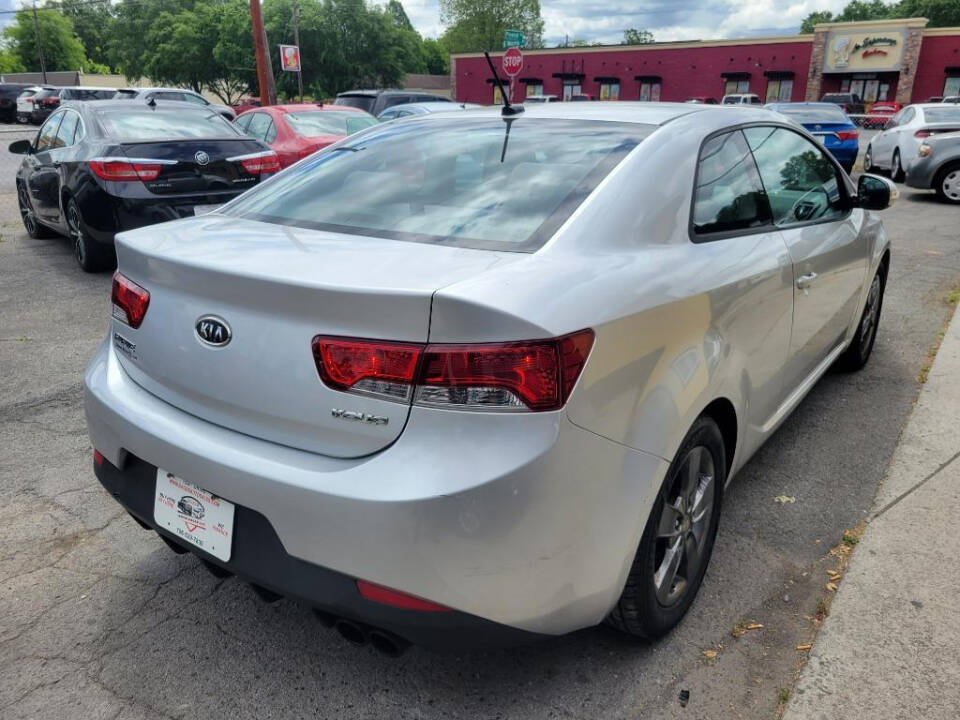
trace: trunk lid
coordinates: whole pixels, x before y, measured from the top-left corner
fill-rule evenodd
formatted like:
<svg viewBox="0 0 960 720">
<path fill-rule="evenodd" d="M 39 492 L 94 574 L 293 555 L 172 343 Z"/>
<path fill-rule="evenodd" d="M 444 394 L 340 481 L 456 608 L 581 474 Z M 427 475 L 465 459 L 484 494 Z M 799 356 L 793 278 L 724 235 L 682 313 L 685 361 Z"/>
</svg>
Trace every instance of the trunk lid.
<svg viewBox="0 0 960 720">
<path fill-rule="evenodd" d="M 522 254 L 455 248 L 324 232 L 214 215 L 187 219 L 117 236 L 119 271 L 150 292 L 149 308 L 138 330 L 113 320 L 113 340 L 121 364 L 138 384 L 176 407 L 216 424 L 277 443 L 336 457 L 358 457 L 376 452 L 393 442 L 402 432 L 410 404 L 333 390 L 320 382 L 310 343 L 317 334 L 426 343 L 434 291 L 500 264 L 515 262 Z M 199 340 L 196 323 L 210 315 L 230 326 L 230 342 L 215 348 Z M 332 413 L 336 409 L 385 418 L 387 422 L 367 423 Z"/>
<path fill-rule="evenodd" d="M 123 154 L 129 159 L 156 159 L 172 163 L 162 165 L 159 176 L 155 180 L 143 181 L 148 190 L 159 195 L 190 195 L 242 190 L 257 183 L 261 176 L 247 172 L 239 158 L 250 154 L 268 151 L 268 147 L 255 140 L 239 137 L 235 139 L 179 139 L 175 141 L 153 141 L 124 143 L 121 147 Z"/>
</svg>

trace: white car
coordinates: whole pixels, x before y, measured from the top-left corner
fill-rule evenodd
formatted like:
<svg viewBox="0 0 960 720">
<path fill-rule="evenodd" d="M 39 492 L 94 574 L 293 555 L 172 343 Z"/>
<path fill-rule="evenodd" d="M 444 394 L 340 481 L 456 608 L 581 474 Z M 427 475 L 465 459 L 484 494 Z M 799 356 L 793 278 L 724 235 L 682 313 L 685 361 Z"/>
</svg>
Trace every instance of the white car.
<svg viewBox="0 0 960 720">
<path fill-rule="evenodd" d="M 865 173 L 879 169 L 888 170 L 895 181 L 900 182 L 904 179 L 906 170 L 917 156 L 919 147 L 923 140 L 931 135 L 960 130 L 960 106 L 938 103 L 926 103 L 907 106 L 889 120 L 884 129 L 873 138 L 868 145 L 864 159 Z"/>
<path fill-rule="evenodd" d="M 730 104 L 742 104 L 757 105 L 762 104 L 762 101 L 758 95 L 750 93 L 739 93 L 735 94 L 729 94 L 723 96 L 721 104 L 727 105 Z"/>
<path fill-rule="evenodd" d="M 34 96 L 39 92 L 45 89 L 54 90 L 52 87 L 47 88 L 40 86 L 33 86 L 24 89 L 17 97 L 16 106 L 16 118 L 17 122 L 25 124 L 30 122 L 34 108 Z"/>
</svg>

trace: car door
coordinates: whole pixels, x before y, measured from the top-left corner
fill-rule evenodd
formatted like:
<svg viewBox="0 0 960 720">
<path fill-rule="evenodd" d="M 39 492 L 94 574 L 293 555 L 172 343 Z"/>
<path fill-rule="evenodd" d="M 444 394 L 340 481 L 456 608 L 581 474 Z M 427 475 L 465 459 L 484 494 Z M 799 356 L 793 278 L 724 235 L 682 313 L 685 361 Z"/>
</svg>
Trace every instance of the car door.
<svg viewBox="0 0 960 720">
<path fill-rule="evenodd" d="M 51 114 L 41 127 L 34 145 L 33 152 L 26 156 L 29 167 L 26 179 L 26 183 L 35 215 L 40 219 L 48 221 L 58 213 L 59 170 L 56 166 L 57 132 L 66 110 L 58 110 Z"/>
<path fill-rule="evenodd" d="M 52 159 L 51 165 L 56 175 L 54 182 L 52 177 L 50 183 L 51 195 L 49 199 L 50 207 L 50 220 L 62 225 L 66 225 L 65 214 L 65 208 L 61 206 L 62 189 L 66 173 L 66 166 L 74 157 L 74 145 L 82 139 L 84 132 L 84 127 L 79 113 L 72 109 L 65 109 L 63 113 L 63 118 L 58 128 L 54 148 L 49 151 Z"/>
<path fill-rule="evenodd" d="M 843 342 L 855 316 L 867 268 L 868 240 L 859 233 L 863 212 L 853 210 L 844 173 L 817 144 L 794 130 L 781 127 L 759 126 L 744 131 L 758 166 L 775 224 L 780 230 L 793 262 L 794 296 L 793 322 L 785 378 L 789 388 L 797 387 L 820 367 L 826 358 Z"/>
<path fill-rule="evenodd" d="M 871 141 L 872 157 L 873 164 L 882 168 L 889 169 L 891 165 L 893 144 L 893 139 L 896 135 L 898 127 L 904 115 L 905 111 L 901 110 L 888 120 L 884 127 Z"/>
</svg>

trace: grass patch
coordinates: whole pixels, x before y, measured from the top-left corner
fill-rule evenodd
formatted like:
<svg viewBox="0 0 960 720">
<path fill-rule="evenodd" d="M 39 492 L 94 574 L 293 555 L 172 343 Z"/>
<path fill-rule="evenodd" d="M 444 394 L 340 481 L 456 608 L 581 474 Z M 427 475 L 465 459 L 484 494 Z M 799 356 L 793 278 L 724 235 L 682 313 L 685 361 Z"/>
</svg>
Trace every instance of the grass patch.
<svg viewBox="0 0 960 720">
<path fill-rule="evenodd" d="M 790 689 L 786 687 L 781 686 L 778 691 L 778 702 L 780 705 L 784 705 L 788 702 L 790 695 Z"/>
</svg>

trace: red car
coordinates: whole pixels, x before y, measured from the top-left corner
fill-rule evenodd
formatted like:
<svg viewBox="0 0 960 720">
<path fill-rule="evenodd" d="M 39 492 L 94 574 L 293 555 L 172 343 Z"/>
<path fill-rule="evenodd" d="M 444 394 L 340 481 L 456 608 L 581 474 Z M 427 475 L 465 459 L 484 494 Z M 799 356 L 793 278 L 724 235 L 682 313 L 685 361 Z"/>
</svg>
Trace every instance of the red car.
<svg viewBox="0 0 960 720">
<path fill-rule="evenodd" d="M 864 127 L 869 128 L 883 128 L 891 117 L 900 111 L 903 107 L 902 103 L 885 101 L 876 101 L 868 112 L 869 117 L 865 119 Z"/>
<path fill-rule="evenodd" d="M 374 117 L 363 110 L 342 105 L 322 105 L 305 103 L 272 106 L 251 109 L 241 114 L 235 122 L 241 130 L 252 137 L 266 142 L 278 155 L 281 168 L 285 168 L 316 151 L 358 131 L 378 124 Z"/>
</svg>

